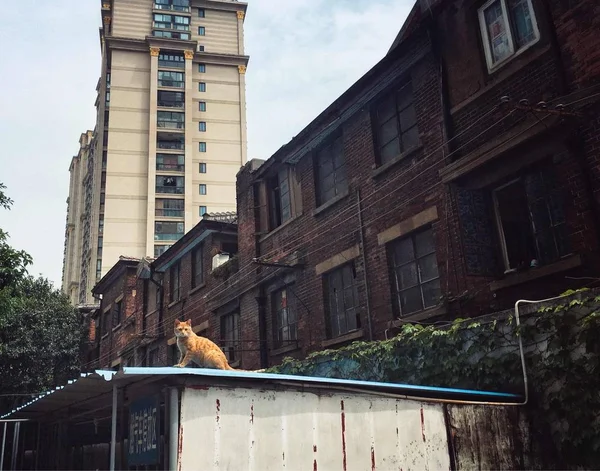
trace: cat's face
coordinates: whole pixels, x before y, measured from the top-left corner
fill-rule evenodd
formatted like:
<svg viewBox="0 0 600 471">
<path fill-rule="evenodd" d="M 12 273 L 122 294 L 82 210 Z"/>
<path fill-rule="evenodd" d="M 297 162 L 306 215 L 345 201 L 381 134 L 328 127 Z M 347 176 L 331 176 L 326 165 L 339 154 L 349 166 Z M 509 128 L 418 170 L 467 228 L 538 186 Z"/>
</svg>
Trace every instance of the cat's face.
<svg viewBox="0 0 600 471">
<path fill-rule="evenodd" d="M 192 332 L 191 323 L 191 319 L 186 320 L 188 321 L 182 322 L 177 319 L 176 318 L 175 323 L 174 333 L 176 337 L 189 337 Z"/>
</svg>

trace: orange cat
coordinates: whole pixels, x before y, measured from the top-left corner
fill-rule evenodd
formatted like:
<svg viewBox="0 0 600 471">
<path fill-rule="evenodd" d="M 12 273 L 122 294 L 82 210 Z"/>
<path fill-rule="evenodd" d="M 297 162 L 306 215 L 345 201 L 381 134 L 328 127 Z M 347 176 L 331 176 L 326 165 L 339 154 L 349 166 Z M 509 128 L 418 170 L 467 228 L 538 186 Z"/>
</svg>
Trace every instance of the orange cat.
<svg viewBox="0 0 600 471">
<path fill-rule="evenodd" d="M 177 339 L 177 343 L 180 353 L 180 358 L 179 363 L 173 366 L 183 368 L 192 361 L 203 368 L 209 368 L 227 370 L 234 370 L 229 364 L 226 357 L 222 350 L 214 343 L 209 339 L 196 335 L 191 328 L 191 319 L 183 322 L 176 319 L 174 332 Z"/>
</svg>

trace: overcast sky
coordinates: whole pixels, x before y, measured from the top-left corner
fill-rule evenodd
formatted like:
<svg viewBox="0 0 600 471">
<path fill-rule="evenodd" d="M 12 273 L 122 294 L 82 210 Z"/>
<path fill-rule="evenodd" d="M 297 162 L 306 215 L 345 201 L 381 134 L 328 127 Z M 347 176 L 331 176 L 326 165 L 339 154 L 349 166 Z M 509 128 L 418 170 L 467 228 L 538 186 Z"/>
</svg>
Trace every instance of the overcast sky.
<svg viewBox="0 0 600 471">
<path fill-rule="evenodd" d="M 87 129 L 93 129 L 95 116 L 94 103 L 100 63 L 98 28 L 100 24 L 100 2 L 96 0 L 20 0 L 15 2 L 2 2 L 4 20 L 0 26 L 0 181 L 6 184 L 8 194 L 15 202 L 11 212 L 0 210 L 0 227 L 10 233 L 12 245 L 31 253 L 35 262 L 29 273 L 48 277 L 58 288 L 61 280 L 70 159 L 77 153 L 79 135 Z M 267 158 L 296 134 L 385 55 L 413 4 L 411 0 L 250 0 L 245 24 L 246 52 L 251 58 L 247 73 L 247 115 L 250 158 Z"/>
</svg>

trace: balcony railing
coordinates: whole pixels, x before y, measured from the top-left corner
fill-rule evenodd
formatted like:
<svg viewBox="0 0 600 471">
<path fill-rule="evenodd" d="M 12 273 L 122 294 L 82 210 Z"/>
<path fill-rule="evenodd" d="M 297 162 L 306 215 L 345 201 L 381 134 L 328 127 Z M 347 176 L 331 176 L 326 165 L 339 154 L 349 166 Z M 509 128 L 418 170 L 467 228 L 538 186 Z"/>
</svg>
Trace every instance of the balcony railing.
<svg viewBox="0 0 600 471">
<path fill-rule="evenodd" d="M 155 209 L 155 216 L 158 217 L 164 217 L 183 218 L 184 216 L 184 209 Z"/>
<path fill-rule="evenodd" d="M 184 187 L 168 186 L 156 186 L 155 191 L 159 194 L 184 194 Z"/>
<path fill-rule="evenodd" d="M 185 67 L 185 62 L 183 61 L 174 60 L 160 59 L 160 57 L 158 63 L 159 67 L 174 68 L 179 68 L 184 69 Z"/>
<path fill-rule="evenodd" d="M 156 170 L 174 171 L 183 172 L 185 168 L 185 164 L 177 164 L 161 163 L 157 163 L 156 166 Z"/>
<path fill-rule="evenodd" d="M 185 122 L 173 121 L 160 120 L 156 123 L 158 128 L 171 129 L 184 129 L 185 125 Z"/>
<path fill-rule="evenodd" d="M 183 142 L 169 141 L 157 141 L 157 148 L 159 149 L 170 150 L 183 150 L 185 149 L 185 145 Z"/>
<path fill-rule="evenodd" d="M 177 108 L 184 108 L 185 103 L 182 101 L 180 102 L 176 101 L 162 100 L 158 100 L 157 105 L 158 107 Z"/>
<path fill-rule="evenodd" d="M 161 2 L 154 2 L 154 9 L 157 10 L 175 11 L 186 12 L 190 12 L 191 10 L 190 6 L 186 6 L 173 4 L 168 4 Z M 175 2 L 178 3 L 180 2 Z M 186 2 L 181 2 L 184 3 Z"/>
<path fill-rule="evenodd" d="M 158 79 L 158 86 L 162 87 L 179 88 L 184 88 L 185 86 L 185 82 L 183 81 L 177 81 L 170 79 Z"/>
<path fill-rule="evenodd" d="M 176 241 L 180 239 L 183 235 L 183 233 L 162 233 L 158 234 L 155 234 L 155 240 L 158 241 Z"/>
</svg>

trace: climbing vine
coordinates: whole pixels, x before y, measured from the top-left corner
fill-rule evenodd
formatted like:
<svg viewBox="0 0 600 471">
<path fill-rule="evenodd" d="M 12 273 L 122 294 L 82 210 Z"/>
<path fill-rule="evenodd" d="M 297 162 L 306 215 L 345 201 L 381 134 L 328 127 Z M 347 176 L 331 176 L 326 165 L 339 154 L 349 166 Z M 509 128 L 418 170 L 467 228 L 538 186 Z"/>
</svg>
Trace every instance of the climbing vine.
<svg viewBox="0 0 600 471">
<path fill-rule="evenodd" d="M 568 292 L 556 303 L 548 304 L 523 316 L 518 330 L 513 315 L 491 316 L 475 320 L 459 319 L 444 327 L 406 324 L 398 335 L 388 340 L 373 342 L 355 342 L 343 348 L 312 353 L 304 360 L 288 358 L 268 372 L 391 382 L 521 393 L 524 389 L 517 337 L 522 335 L 529 381 L 530 402 L 527 407 L 534 427 L 548 429 L 556 453 L 556 469 L 581 467 L 596 468 L 600 465 L 600 296 L 593 296 L 590 291 Z"/>
</svg>

